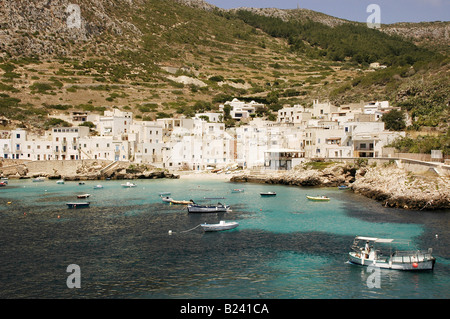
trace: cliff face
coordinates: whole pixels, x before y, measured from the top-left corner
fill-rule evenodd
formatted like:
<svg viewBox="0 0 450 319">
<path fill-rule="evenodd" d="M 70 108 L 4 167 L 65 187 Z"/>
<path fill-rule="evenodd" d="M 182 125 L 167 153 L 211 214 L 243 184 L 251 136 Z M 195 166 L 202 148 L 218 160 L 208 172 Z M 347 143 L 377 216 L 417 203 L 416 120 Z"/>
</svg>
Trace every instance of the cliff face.
<svg viewBox="0 0 450 319">
<path fill-rule="evenodd" d="M 335 187 L 344 184 L 351 184 L 351 188 L 354 192 L 379 201 L 386 206 L 406 209 L 421 210 L 450 209 L 450 181 L 446 178 L 430 175 L 414 175 L 392 165 L 376 167 L 357 167 L 350 164 L 335 164 L 321 170 L 313 169 L 297 168 L 291 171 L 283 173 L 274 173 L 266 175 L 244 175 L 234 176 L 230 181 L 235 182 L 248 182 L 302 186 Z"/>
<path fill-rule="evenodd" d="M 130 11 L 136 1 L 130 0 L 121 0 L 117 1 L 107 0 L 95 0 L 91 1 L 81 0 L 43 0 L 37 1 L 15 0 L 5 0 L 0 7 L 0 52 L 7 52 L 13 56 L 29 56 L 64 55 L 70 54 L 73 46 L 86 44 L 104 32 L 112 34 L 121 35 L 125 32 L 130 32 L 138 35 L 139 31 L 128 21 L 126 16 L 116 16 L 114 12 L 121 6 L 126 6 Z"/>
<path fill-rule="evenodd" d="M 364 174 L 360 177 L 352 184 L 352 188 L 355 192 L 382 202 L 385 206 L 419 210 L 428 209 L 450 209 L 450 184 L 448 178 L 440 177 L 431 175 L 415 175 L 406 172 L 402 169 L 390 167 L 384 168 L 368 168 L 364 170 Z"/>
</svg>

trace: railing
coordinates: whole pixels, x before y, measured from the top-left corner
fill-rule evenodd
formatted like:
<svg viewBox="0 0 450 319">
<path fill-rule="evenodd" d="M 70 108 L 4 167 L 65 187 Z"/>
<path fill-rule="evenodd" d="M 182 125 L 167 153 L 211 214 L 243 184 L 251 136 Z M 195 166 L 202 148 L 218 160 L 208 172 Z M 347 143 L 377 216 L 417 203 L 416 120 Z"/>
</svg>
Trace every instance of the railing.
<svg viewBox="0 0 450 319">
<path fill-rule="evenodd" d="M 391 258 L 392 262 L 410 263 L 417 262 L 421 262 L 429 260 L 432 258 L 432 250 L 430 249 L 427 251 L 422 251 L 418 250 L 412 251 L 396 251 Z"/>
</svg>

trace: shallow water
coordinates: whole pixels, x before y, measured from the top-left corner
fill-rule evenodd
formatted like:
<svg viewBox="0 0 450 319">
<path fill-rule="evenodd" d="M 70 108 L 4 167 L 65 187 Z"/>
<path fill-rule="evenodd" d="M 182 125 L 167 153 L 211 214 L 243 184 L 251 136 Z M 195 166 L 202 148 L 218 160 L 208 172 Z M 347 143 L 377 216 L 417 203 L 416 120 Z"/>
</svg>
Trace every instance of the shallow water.
<svg viewBox="0 0 450 319">
<path fill-rule="evenodd" d="M 402 298 L 443 299 L 450 298 L 449 212 L 408 211 L 381 207 L 379 203 L 346 191 L 329 188 L 305 188 L 276 185 L 242 184 L 205 180 L 136 180 L 136 188 L 121 188 L 122 181 L 101 181 L 105 189 L 93 190 L 98 181 L 87 182 L 84 186 L 72 181 L 59 186 L 53 180 L 35 184 L 29 180 L 11 180 L 8 187 L 0 188 L 0 262 L 1 298 L 260 298 L 307 299 L 330 298 L 342 299 L 355 298 Z M 407 249 L 432 249 L 437 261 L 434 271 L 421 273 L 381 270 L 380 288 L 369 288 L 367 282 L 370 275 L 365 267 L 347 264 L 347 255 L 355 235 L 362 235 L 411 240 Z M 217 214 L 188 214 L 185 206 L 164 204 L 157 194 L 170 190 L 174 199 L 202 201 L 206 197 L 226 197 L 217 201 L 231 205 L 232 212 Z M 204 233 L 198 228 L 182 233 L 204 222 L 216 222 L 220 220 L 237 220 L 241 225 L 233 230 L 215 233 Z M 70 274 L 65 270 L 69 264 L 78 264 L 81 270 L 81 289 L 69 289 L 65 283 Z M 69 201 L 78 201 L 76 194 L 90 193 L 90 209 L 67 209 L 65 203 Z M 328 195 L 331 202 L 310 202 L 305 195 Z M 258 194 L 263 191 L 276 191 L 278 196 L 263 198 Z M 244 193 L 231 193 L 232 188 L 245 188 Z"/>
</svg>

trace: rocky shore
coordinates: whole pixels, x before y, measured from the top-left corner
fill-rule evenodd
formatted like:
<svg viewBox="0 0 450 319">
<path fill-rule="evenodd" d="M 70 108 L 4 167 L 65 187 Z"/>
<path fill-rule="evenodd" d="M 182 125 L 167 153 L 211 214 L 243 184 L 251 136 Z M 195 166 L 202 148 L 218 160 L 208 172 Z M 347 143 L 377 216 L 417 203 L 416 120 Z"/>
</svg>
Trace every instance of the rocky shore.
<svg viewBox="0 0 450 319">
<path fill-rule="evenodd" d="M 63 161 L 7 161 L 3 160 L 0 164 L 0 175 L 3 177 L 22 179 L 41 177 L 45 177 L 49 179 L 63 179 L 67 181 L 99 180 L 106 179 L 118 180 L 127 179 L 139 179 L 180 178 L 180 176 L 161 169 L 156 168 L 150 165 L 138 164 L 131 164 L 128 162 L 116 162 L 97 160 Z"/>
<path fill-rule="evenodd" d="M 395 166 L 395 164 L 374 166 L 367 166 L 359 167 L 354 164 L 335 163 L 324 167 L 317 167 L 305 165 L 297 167 L 290 171 L 281 173 L 245 174 L 232 177 L 230 181 L 235 182 L 246 182 L 289 185 L 309 187 L 336 187 L 340 185 L 348 185 L 354 192 L 379 201 L 387 207 L 392 207 L 415 210 L 429 210 L 450 209 L 450 183 L 448 178 L 438 176 L 431 173 L 413 174 Z"/>
</svg>

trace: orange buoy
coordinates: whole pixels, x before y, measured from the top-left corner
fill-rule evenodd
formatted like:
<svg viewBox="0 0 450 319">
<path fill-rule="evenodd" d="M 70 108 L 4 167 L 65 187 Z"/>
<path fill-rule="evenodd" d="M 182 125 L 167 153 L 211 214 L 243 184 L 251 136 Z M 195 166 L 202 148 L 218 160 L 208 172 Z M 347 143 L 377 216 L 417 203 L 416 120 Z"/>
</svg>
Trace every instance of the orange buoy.
<svg viewBox="0 0 450 319">
<path fill-rule="evenodd" d="M 418 267 L 418 263 L 415 262 L 412 264 L 413 268 L 417 268 Z"/>
</svg>

